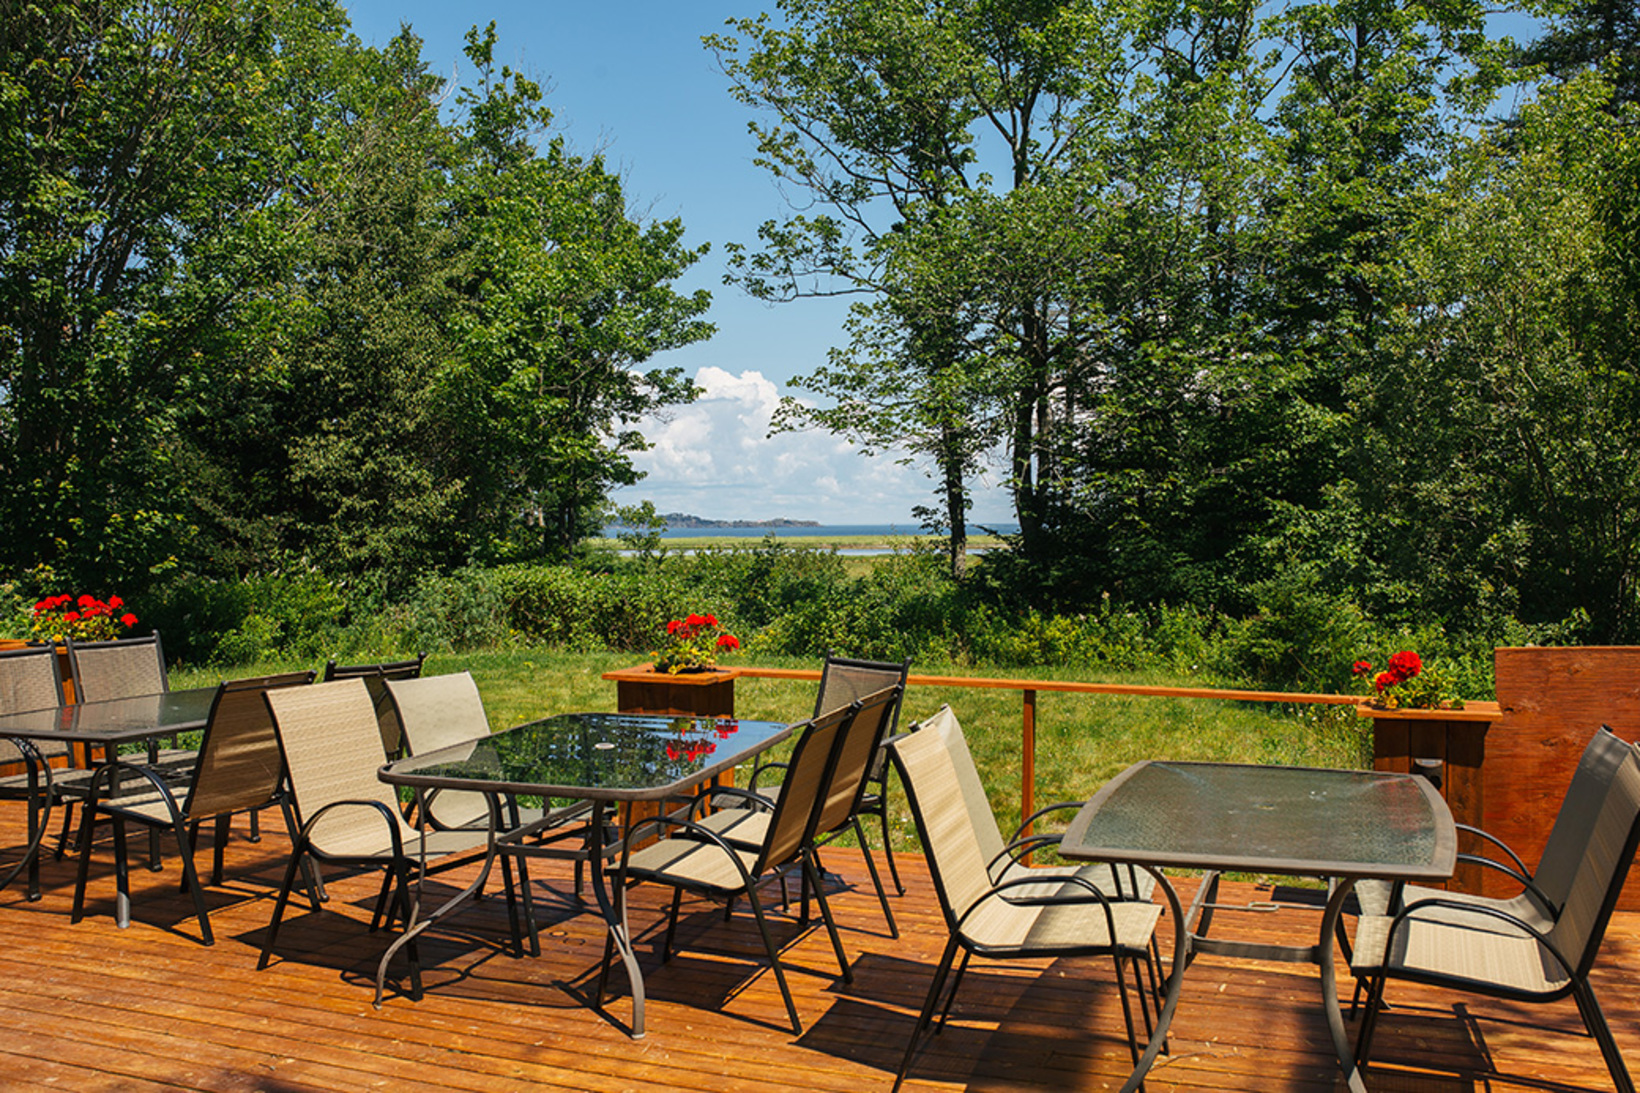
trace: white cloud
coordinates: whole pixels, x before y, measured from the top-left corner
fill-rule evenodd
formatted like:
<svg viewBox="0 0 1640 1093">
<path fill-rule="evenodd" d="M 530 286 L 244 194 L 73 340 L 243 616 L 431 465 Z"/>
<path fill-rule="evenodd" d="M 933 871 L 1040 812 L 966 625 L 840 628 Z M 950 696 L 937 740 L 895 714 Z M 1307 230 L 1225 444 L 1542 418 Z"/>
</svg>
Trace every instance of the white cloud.
<svg viewBox="0 0 1640 1093">
<path fill-rule="evenodd" d="M 914 531 L 913 506 L 934 503 L 933 484 L 917 467 L 900 465 L 892 453 L 866 457 L 840 437 L 820 430 L 767 435 L 782 391 L 759 371 L 729 372 L 714 366 L 703 366 L 694 379 L 705 392 L 695 403 L 667 410 L 664 420 L 647 420 L 639 427 L 654 447 L 634 457 L 634 464 L 647 475 L 636 485 L 616 492 L 612 498 L 621 505 L 651 500 L 660 512 L 682 512 L 712 519 L 798 519 L 830 524 L 891 524 Z M 1004 490 L 976 486 L 975 520 L 1008 520 L 1009 505 Z"/>
</svg>

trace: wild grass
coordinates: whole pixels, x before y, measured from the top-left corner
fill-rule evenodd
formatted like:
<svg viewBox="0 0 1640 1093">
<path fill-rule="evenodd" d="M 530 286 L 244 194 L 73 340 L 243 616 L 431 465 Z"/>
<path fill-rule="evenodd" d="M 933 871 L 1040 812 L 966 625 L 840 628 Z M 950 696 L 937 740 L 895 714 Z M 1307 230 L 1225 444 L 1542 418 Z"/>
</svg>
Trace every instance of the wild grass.
<svg viewBox="0 0 1640 1093">
<path fill-rule="evenodd" d="M 1073 694 L 1041 691 L 1037 692 L 1035 798 L 1038 805 L 1084 799 L 1132 762 L 1148 758 L 1250 762 L 1279 765 L 1361 767 L 1369 760 L 1370 730 L 1349 708 L 1280 706 L 1215 700 Z M 616 685 L 600 678 L 603 672 L 635 664 L 632 654 L 564 652 L 541 648 L 429 657 L 428 674 L 469 670 L 477 680 L 493 730 L 501 729 L 558 712 L 613 708 Z M 912 686 L 904 698 L 901 729 L 949 704 L 963 725 L 1000 825 L 1010 832 L 1020 819 L 1023 697 L 1018 690 Z M 746 719 L 797 721 L 812 713 L 816 684 L 809 682 L 743 678 L 736 683 L 736 713 Z M 1104 673 L 1097 677 L 1060 667 L 992 673 L 950 665 L 917 665 L 914 670 L 925 674 L 1184 685 L 1196 682 L 1155 673 Z M 195 669 L 173 671 L 172 687 L 211 686 L 221 679 L 323 666 L 285 661 L 266 661 L 225 672 Z M 917 840 L 899 792 L 892 792 L 891 830 L 897 848 L 912 848 Z M 764 667 L 819 668 L 818 662 L 794 658 L 761 658 L 754 663 Z"/>
</svg>

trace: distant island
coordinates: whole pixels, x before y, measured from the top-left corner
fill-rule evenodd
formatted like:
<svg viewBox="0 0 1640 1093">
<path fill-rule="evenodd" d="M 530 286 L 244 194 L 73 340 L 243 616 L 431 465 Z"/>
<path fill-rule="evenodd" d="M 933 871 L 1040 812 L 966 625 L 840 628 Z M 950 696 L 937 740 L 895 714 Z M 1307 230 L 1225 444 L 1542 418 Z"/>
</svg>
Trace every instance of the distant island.
<svg viewBox="0 0 1640 1093">
<path fill-rule="evenodd" d="M 757 521 L 743 520 L 718 520 L 708 519 L 689 514 L 675 513 L 661 514 L 660 519 L 670 528 L 704 529 L 711 528 L 781 528 L 818 527 L 822 526 L 818 521 L 781 518 Z"/>
</svg>

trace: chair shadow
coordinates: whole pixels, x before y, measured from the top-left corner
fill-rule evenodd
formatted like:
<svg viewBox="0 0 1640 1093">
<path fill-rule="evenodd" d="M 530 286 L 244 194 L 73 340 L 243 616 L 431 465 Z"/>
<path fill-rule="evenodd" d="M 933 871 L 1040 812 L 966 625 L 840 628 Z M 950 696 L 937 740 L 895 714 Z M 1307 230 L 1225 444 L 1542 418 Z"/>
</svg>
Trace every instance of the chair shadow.
<svg viewBox="0 0 1640 1093">
<path fill-rule="evenodd" d="M 1093 957 L 1042 961 L 1003 961 L 994 973 L 979 961 L 970 965 L 944 1030 L 921 1036 L 907 1076 L 921 1082 L 962 1084 L 965 1089 L 1057 1090 L 1121 1085 L 1133 1068 L 1119 994 L 1108 961 Z M 804 1048 L 893 1075 L 900 1066 L 934 969 L 927 963 L 878 954 L 865 954 L 853 963 L 854 985 L 835 984 L 837 997 L 817 1020 L 811 1021 L 798 1042 Z M 902 1004 L 875 1000 L 898 997 Z"/>
</svg>

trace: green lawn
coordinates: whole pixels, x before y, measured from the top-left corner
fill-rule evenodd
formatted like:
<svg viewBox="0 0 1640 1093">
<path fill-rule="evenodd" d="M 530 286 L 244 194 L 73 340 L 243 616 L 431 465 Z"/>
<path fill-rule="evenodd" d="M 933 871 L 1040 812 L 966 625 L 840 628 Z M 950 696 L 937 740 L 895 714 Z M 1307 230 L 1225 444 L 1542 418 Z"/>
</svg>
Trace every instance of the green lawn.
<svg viewBox="0 0 1640 1093">
<path fill-rule="evenodd" d="M 1349 708 L 1281 708 L 1227 701 L 1038 692 L 1036 740 L 1038 805 L 1085 798 L 1128 764 L 1143 758 L 1195 759 L 1312 766 L 1363 766 L 1371 736 Z M 493 728 L 503 728 L 557 712 L 612 708 L 616 686 L 599 678 L 603 672 L 639 662 L 632 654 L 586 654 L 529 649 L 429 657 L 428 673 L 471 670 L 481 690 Z M 1017 690 L 911 687 L 904 700 L 901 728 L 949 703 L 963 725 L 1001 825 L 1009 832 L 1019 818 L 1022 700 Z M 798 720 L 812 712 L 815 683 L 742 678 L 736 685 L 737 714 L 746 718 Z M 172 673 L 173 688 L 212 685 L 225 675 L 246 676 L 322 665 L 278 662 L 252 665 L 226 672 L 190 669 Z M 1094 678 L 1065 668 L 987 672 L 942 665 L 919 665 L 916 669 L 930 674 L 1073 680 Z M 1096 681 L 1162 685 L 1195 683 L 1154 674 L 1106 674 Z M 897 848 L 914 844 L 913 827 L 903 809 L 891 816 Z M 768 667 L 819 667 L 819 661 L 782 658 L 755 662 Z"/>
</svg>

